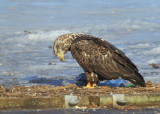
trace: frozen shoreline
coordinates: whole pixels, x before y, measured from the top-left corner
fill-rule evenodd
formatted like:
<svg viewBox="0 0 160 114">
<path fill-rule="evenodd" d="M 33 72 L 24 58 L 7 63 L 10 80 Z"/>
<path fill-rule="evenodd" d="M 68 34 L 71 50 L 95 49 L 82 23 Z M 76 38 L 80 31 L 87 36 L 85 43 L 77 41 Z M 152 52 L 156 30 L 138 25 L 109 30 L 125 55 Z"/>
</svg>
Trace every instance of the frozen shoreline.
<svg viewBox="0 0 160 114">
<path fill-rule="evenodd" d="M 125 0 L 122 2 L 116 0 L 105 2 L 107 1 L 97 1 L 95 0 L 91 2 L 88 0 L 78 2 L 74 0 L 61 1 L 57 0 L 53 2 L 52 0 L 42 0 L 38 2 L 35 0 L 22 0 L 24 1 L 16 0 L 0 0 L 0 7 L 1 9 L 0 14 L 0 41 L 0 85 L 10 86 L 17 85 L 34 85 L 33 83 L 29 83 L 29 81 L 35 78 L 44 78 L 53 80 L 54 78 L 62 80 L 74 78 L 84 72 L 72 57 L 69 52 L 66 56 L 67 62 L 60 62 L 53 54 L 53 50 L 47 47 L 54 44 L 52 43 L 56 37 L 65 33 L 72 32 L 80 32 L 89 34 L 100 37 L 110 42 L 120 49 L 135 63 L 146 81 L 151 80 L 155 83 L 160 83 L 160 70 L 152 68 L 149 64 L 153 63 L 157 64 L 160 63 L 160 17 L 159 12 L 160 0 L 146 1 L 144 0 L 140 1 L 136 0 L 132 1 Z M 68 84 L 68 82 L 64 82 L 64 84 Z M 50 62 L 53 65 L 49 65 Z"/>
</svg>

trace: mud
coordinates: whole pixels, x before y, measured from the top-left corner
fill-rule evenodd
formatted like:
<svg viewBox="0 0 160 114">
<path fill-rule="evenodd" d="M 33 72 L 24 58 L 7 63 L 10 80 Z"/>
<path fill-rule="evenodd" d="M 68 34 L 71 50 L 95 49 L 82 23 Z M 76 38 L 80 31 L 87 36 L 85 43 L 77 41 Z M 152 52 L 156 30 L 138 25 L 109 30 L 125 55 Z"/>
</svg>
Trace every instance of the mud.
<svg viewBox="0 0 160 114">
<path fill-rule="evenodd" d="M 154 85 L 147 87 L 110 87 L 104 86 L 104 87 L 86 88 L 80 88 L 73 84 L 71 85 L 65 86 L 61 86 L 53 87 L 49 85 L 45 85 L 31 86 L 27 87 L 17 86 L 12 87 L 14 88 L 9 88 L 9 89 L 2 86 L 0 88 L 0 97 L 44 97 L 42 96 L 46 97 L 59 96 L 67 95 L 88 96 L 105 96 L 109 94 L 132 94 L 130 95 L 139 94 L 159 94 L 160 92 L 160 85 Z"/>
</svg>

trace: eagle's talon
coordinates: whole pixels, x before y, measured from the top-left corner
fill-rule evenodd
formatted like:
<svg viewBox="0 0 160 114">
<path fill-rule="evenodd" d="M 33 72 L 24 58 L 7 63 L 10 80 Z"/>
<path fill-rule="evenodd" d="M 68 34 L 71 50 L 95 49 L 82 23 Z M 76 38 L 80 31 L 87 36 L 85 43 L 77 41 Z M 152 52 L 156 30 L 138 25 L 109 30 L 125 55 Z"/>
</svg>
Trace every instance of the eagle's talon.
<svg viewBox="0 0 160 114">
<path fill-rule="evenodd" d="M 93 86 L 92 85 L 89 81 L 86 86 L 87 87 L 89 88 Z"/>
<path fill-rule="evenodd" d="M 97 87 L 97 84 L 93 84 L 89 82 L 88 82 L 86 86 L 82 87 L 85 88 L 93 88 Z"/>
</svg>

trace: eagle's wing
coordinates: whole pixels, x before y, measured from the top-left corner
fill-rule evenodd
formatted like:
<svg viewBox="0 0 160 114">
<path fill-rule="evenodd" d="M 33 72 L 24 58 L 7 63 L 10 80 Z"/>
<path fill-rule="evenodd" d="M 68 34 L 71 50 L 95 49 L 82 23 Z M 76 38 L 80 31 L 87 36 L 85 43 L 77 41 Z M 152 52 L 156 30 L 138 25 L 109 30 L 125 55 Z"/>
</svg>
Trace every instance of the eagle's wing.
<svg viewBox="0 0 160 114">
<path fill-rule="evenodd" d="M 89 36 L 85 37 L 76 38 L 73 42 L 71 46 L 71 51 L 73 58 L 75 58 L 82 68 L 87 72 L 93 72 L 97 74 L 99 79 L 102 80 L 106 80 L 115 79 L 120 77 L 128 80 L 132 82 L 133 83 L 138 83 L 138 85 L 145 85 L 145 83 L 143 77 L 138 72 L 138 70 L 134 63 L 132 63 L 130 59 L 127 57 L 126 57 L 124 53 L 108 42 L 104 40 L 95 37 Z"/>
</svg>

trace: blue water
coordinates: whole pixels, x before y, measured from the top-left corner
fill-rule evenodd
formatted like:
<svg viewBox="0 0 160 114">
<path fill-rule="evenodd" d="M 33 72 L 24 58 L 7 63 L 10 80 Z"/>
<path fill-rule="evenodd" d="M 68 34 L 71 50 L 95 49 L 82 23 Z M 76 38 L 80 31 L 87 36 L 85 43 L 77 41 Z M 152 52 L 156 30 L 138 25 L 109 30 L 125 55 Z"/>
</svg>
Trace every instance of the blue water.
<svg viewBox="0 0 160 114">
<path fill-rule="evenodd" d="M 146 81 L 150 80 L 158 84 L 160 80 L 160 69 L 155 69 L 147 64 L 153 63 L 160 64 L 160 1 L 158 0 L 93 0 L 30 0 L 0 0 L 0 49 L 0 85 L 12 86 L 13 85 L 25 85 L 48 84 L 47 80 L 62 80 L 61 84 L 64 85 L 71 83 L 79 74 L 84 72 L 81 68 L 68 52 L 66 56 L 67 62 L 60 62 L 53 54 L 52 49 L 48 48 L 48 46 L 52 45 L 56 37 L 65 33 L 72 32 L 81 32 L 94 35 L 103 38 L 116 46 L 120 49 L 136 64 Z M 41 80 L 40 83 L 32 83 Z"/>
</svg>

